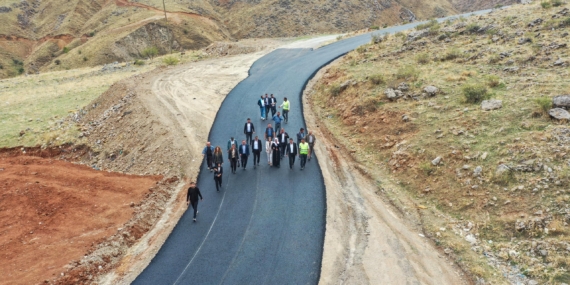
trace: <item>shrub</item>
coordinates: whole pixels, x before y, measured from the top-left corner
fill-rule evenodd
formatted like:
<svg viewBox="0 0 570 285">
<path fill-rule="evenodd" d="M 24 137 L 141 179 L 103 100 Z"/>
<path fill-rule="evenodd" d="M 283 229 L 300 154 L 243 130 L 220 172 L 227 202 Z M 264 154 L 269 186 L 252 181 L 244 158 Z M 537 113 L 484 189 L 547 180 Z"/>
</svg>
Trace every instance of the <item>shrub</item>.
<svg viewBox="0 0 570 285">
<path fill-rule="evenodd" d="M 339 84 L 336 83 L 331 86 L 330 91 L 331 95 L 335 97 L 339 95 L 341 91 L 341 88 Z"/>
<path fill-rule="evenodd" d="M 186 36 L 188 34 L 188 30 L 186 29 L 184 29 L 183 32 Z"/>
<path fill-rule="evenodd" d="M 497 54 L 494 54 L 489 57 L 489 62 L 490 64 L 494 64 L 500 62 L 502 60 L 501 56 Z"/>
<path fill-rule="evenodd" d="M 487 76 L 486 76 L 485 80 L 487 84 L 490 88 L 495 88 L 499 86 L 500 84 L 500 79 L 498 76 L 494 75 L 489 75 Z"/>
<path fill-rule="evenodd" d="M 470 33 L 476 33 L 480 30 L 480 26 L 474 23 L 470 24 L 466 26 L 466 31 Z"/>
<path fill-rule="evenodd" d="M 557 7 L 558 7 L 564 4 L 563 1 L 559 0 L 551 0 L 551 2 L 552 6 Z"/>
<path fill-rule="evenodd" d="M 60 65 L 61 63 L 62 62 L 58 59 L 57 59 L 53 62 L 57 65 Z"/>
<path fill-rule="evenodd" d="M 366 50 L 367 50 L 365 46 L 361 46 L 357 48 L 356 51 L 361 54 L 366 52 Z"/>
<path fill-rule="evenodd" d="M 18 66 L 23 65 L 23 62 L 19 60 L 15 59 L 11 60 L 13 61 L 14 65 Z"/>
<path fill-rule="evenodd" d="M 387 25 L 386 23 L 382 25 L 383 28 L 387 28 L 388 27 L 388 23 Z"/>
<path fill-rule="evenodd" d="M 83 61 L 88 61 L 88 58 L 87 57 L 83 57 Z"/>
<path fill-rule="evenodd" d="M 63 49 L 63 53 L 67 53 L 71 50 L 67 47 L 64 47 Z"/>
<path fill-rule="evenodd" d="M 371 37 L 371 43 L 376 44 L 377 44 L 383 41 L 383 36 L 379 34 L 372 34 Z"/>
<path fill-rule="evenodd" d="M 546 1 L 542 1 L 541 4 L 542 8 L 547 9 L 552 7 L 550 6 L 552 6 L 550 2 Z"/>
<path fill-rule="evenodd" d="M 452 60 L 456 59 L 461 57 L 461 51 L 456 48 L 452 48 L 447 51 L 442 59 L 443 61 Z"/>
<path fill-rule="evenodd" d="M 141 55 L 144 57 L 152 59 L 156 56 L 158 55 L 158 48 L 154 47 L 147 47 L 142 51 Z"/>
<path fill-rule="evenodd" d="M 374 84 L 375 85 L 383 84 L 385 83 L 385 79 L 384 79 L 383 75 L 379 74 L 375 74 L 370 76 L 369 75 L 370 82 Z"/>
<path fill-rule="evenodd" d="M 562 19 L 561 25 L 564 26 L 570 26 L 570 17 L 567 18 L 563 20 Z"/>
<path fill-rule="evenodd" d="M 417 63 L 422 64 L 426 64 L 430 62 L 430 59 L 428 54 L 426 53 L 421 53 L 417 55 L 416 58 Z"/>
<path fill-rule="evenodd" d="M 0 64 L 0 70 L 4 69 L 3 65 Z"/>
<path fill-rule="evenodd" d="M 78 50 L 78 54 L 81 55 L 82 53 L 82 51 L 80 50 Z"/>
<path fill-rule="evenodd" d="M 381 28 L 379 26 L 373 25 L 375 26 L 371 26 L 370 29 L 373 30 L 378 30 Z"/>
<path fill-rule="evenodd" d="M 21 68 L 18 68 L 18 74 L 23 74 L 25 71 L 23 67 L 19 67 Z"/>
<path fill-rule="evenodd" d="M 96 33 L 97 32 L 93 31 L 89 33 L 89 37 L 94 37 Z"/>
<path fill-rule="evenodd" d="M 137 59 L 134 61 L 134 65 L 141 66 L 145 64 L 145 62 L 143 60 Z"/>
<path fill-rule="evenodd" d="M 343 39 L 343 35 L 338 35 L 336 38 L 337 41 L 339 41 Z"/>
<path fill-rule="evenodd" d="M 474 84 L 470 85 L 464 85 L 462 89 L 463 94 L 465 97 L 467 103 L 479 103 L 484 100 L 490 98 L 490 93 L 489 95 L 487 88 L 483 85 L 477 84 Z"/>
<path fill-rule="evenodd" d="M 398 69 L 396 73 L 396 78 L 399 79 L 404 79 L 412 81 L 416 81 L 418 79 L 419 73 L 419 71 L 413 66 L 409 65 Z"/>
<path fill-rule="evenodd" d="M 540 98 L 535 98 L 535 100 L 534 101 L 539 109 L 539 111 L 543 116 L 547 116 L 548 115 L 548 111 L 552 108 L 552 101 L 550 98 L 546 97 L 538 97 Z"/>
<path fill-rule="evenodd" d="M 424 162 L 419 165 L 420 171 L 421 169 L 423 173 L 428 176 L 431 174 L 432 174 L 433 170 L 432 166 L 430 162 Z"/>
<path fill-rule="evenodd" d="M 417 25 L 415 29 L 417 30 L 421 30 L 430 28 L 430 29 L 435 26 L 439 26 L 438 20 L 432 19 L 426 23 L 418 25 Z M 439 30 L 439 27 L 438 28 Z"/>
<path fill-rule="evenodd" d="M 168 56 L 163 59 L 163 63 L 170 66 L 173 65 L 177 65 L 180 61 L 179 59 L 173 56 Z"/>
</svg>

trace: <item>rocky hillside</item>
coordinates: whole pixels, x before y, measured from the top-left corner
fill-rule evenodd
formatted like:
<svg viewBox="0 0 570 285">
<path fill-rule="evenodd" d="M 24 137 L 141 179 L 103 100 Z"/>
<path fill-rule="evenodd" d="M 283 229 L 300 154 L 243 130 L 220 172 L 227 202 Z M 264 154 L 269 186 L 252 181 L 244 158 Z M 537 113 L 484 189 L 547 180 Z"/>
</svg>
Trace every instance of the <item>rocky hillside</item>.
<svg viewBox="0 0 570 285">
<path fill-rule="evenodd" d="M 161 0 L 140 0 L 136 1 L 122 0 L 68 0 L 63 6 L 60 0 L 4 0 L 0 6 L 0 78 L 48 70 L 69 69 L 87 65 L 92 66 L 117 61 L 126 61 L 142 57 L 144 49 L 151 46 L 157 47 L 161 53 L 175 49 L 195 49 L 205 47 L 214 41 L 258 37 L 281 37 L 323 33 L 336 33 L 448 15 L 467 10 L 493 7 L 498 4 L 509 4 L 515 0 L 490 0 L 486 1 L 454 0 L 421 1 L 411 0 L 356 0 L 348 1 L 326 0 L 306 1 L 276 0 L 237 0 L 167 1 L 167 17 L 170 21 L 165 23 Z"/>
<path fill-rule="evenodd" d="M 408 33 L 374 36 L 370 43 L 350 53 L 331 66 L 318 83 L 310 97 L 311 104 L 325 126 L 354 157 L 378 183 L 378 192 L 400 207 L 403 213 L 419 212 L 423 219 L 424 233 L 440 246 L 445 256 L 458 262 L 480 284 L 570 284 L 570 275 L 567 271 L 570 260 L 570 128 L 567 123 L 570 119 L 570 52 L 568 44 L 570 29 L 570 6 L 561 1 L 549 0 L 541 3 L 514 6 L 482 16 L 440 23 L 432 21 Z M 382 180 L 392 179 L 401 186 L 396 189 L 383 188 Z M 412 203 L 403 203 L 410 198 Z"/>
</svg>

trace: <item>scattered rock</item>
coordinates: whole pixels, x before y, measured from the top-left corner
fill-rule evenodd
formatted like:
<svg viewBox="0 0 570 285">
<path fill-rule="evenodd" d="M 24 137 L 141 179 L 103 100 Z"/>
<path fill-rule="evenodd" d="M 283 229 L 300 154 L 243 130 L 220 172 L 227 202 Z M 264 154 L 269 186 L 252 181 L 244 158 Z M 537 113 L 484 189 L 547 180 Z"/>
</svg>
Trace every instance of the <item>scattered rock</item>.
<svg viewBox="0 0 570 285">
<path fill-rule="evenodd" d="M 495 174 L 497 175 L 501 175 L 503 174 L 511 171 L 511 168 L 508 166 L 504 164 L 500 164 L 497 168 Z"/>
<path fill-rule="evenodd" d="M 436 166 L 441 162 L 442 158 L 439 156 L 437 157 L 433 160 L 432 160 L 431 164 L 432 162 L 432 165 Z"/>
<path fill-rule="evenodd" d="M 481 157 L 481 160 L 485 160 L 487 158 L 488 154 L 489 153 L 485 152 L 481 155 L 480 159 Z"/>
<path fill-rule="evenodd" d="M 25 135 L 27 133 L 23 130 L 19 132 L 19 136 L 21 137 Z"/>
<path fill-rule="evenodd" d="M 554 118 L 560 120 L 570 120 L 570 113 L 564 109 L 560 108 L 554 108 L 550 110 L 549 111 L 549 115 Z"/>
<path fill-rule="evenodd" d="M 528 24 L 529 27 L 533 27 L 542 23 L 543 21 L 543 19 L 539 18 L 537 19 L 536 19 Z"/>
<path fill-rule="evenodd" d="M 398 98 L 403 96 L 403 95 L 402 91 L 398 90 L 395 90 L 391 88 L 387 88 L 384 92 L 384 93 L 389 100 L 394 100 Z"/>
<path fill-rule="evenodd" d="M 481 106 L 482 110 L 487 111 L 494 110 L 502 108 L 502 101 L 500 100 L 484 100 L 481 104 Z"/>
<path fill-rule="evenodd" d="M 480 177 L 482 173 L 482 169 L 483 170 L 481 166 L 477 166 L 474 171 L 473 174 L 474 177 Z"/>
<path fill-rule="evenodd" d="M 402 121 L 407 122 L 410 120 L 408 116 L 407 115 L 403 115 L 402 117 Z"/>
<path fill-rule="evenodd" d="M 429 30 L 427 29 L 423 29 L 425 30 L 416 31 L 409 33 L 407 37 L 407 42 L 412 42 L 427 36 L 429 35 Z"/>
<path fill-rule="evenodd" d="M 403 92 L 404 92 L 408 91 L 410 87 L 409 86 L 406 82 L 402 82 L 402 84 L 401 82 L 397 88 L 399 90 Z"/>
<path fill-rule="evenodd" d="M 439 89 L 437 87 L 433 86 L 427 86 L 424 88 L 424 92 L 428 94 L 430 96 L 435 96 L 439 91 Z"/>
<path fill-rule="evenodd" d="M 3 6 L 4 7 L 0 7 L 0 13 L 8 13 L 12 11 L 12 8 Z"/>
<path fill-rule="evenodd" d="M 562 66 L 566 65 L 566 62 L 564 60 L 560 59 L 559 59 L 552 64 L 555 66 Z"/>
<path fill-rule="evenodd" d="M 527 43 L 532 43 L 532 39 L 528 38 L 521 38 L 518 40 L 518 44 L 521 45 Z"/>
<path fill-rule="evenodd" d="M 466 236 L 465 239 L 467 241 L 472 245 L 476 245 L 477 244 L 477 240 L 473 234 L 470 234 Z"/>
<path fill-rule="evenodd" d="M 570 95 L 558 95 L 560 96 L 555 96 L 553 99 L 553 108 L 561 108 L 568 109 L 566 108 L 570 107 Z"/>
</svg>

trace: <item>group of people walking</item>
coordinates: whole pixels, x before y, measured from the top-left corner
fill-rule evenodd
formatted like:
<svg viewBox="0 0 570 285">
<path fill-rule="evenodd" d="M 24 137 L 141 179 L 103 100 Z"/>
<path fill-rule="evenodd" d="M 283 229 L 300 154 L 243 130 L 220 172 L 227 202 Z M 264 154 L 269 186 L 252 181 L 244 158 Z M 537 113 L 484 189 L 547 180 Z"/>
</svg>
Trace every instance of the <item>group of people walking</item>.
<svg viewBox="0 0 570 285">
<path fill-rule="evenodd" d="M 231 171 L 234 175 L 239 166 L 245 171 L 250 157 L 253 154 L 253 165 L 254 169 L 260 165 L 260 161 L 261 153 L 265 150 L 268 166 L 279 168 L 282 160 L 287 156 L 291 171 L 298 156 L 300 163 L 300 169 L 304 170 L 307 161 L 310 161 L 312 156 L 316 138 L 310 130 L 307 135 L 304 128 L 300 128 L 299 133 L 296 134 L 296 142 L 281 126 L 281 122 L 287 124 L 289 120 L 290 103 L 285 96 L 283 103 L 278 107 L 283 109 L 283 115 L 277 110 L 277 100 L 272 93 L 269 97 L 267 93 L 265 96 L 261 96 L 257 103 L 260 108 L 261 116 L 261 120 L 266 121 L 270 111 L 274 122 L 274 126 L 269 122 L 263 133 L 263 141 L 256 135 L 256 128 L 249 117 L 245 123 L 243 130 L 245 137 L 240 143 L 232 136 L 227 143 L 226 148 L 227 157 L 230 164 Z M 222 150 L 220 146 L 213 147 L 209 141 L 202 151 L 202 153 L 208 168 L 214 175 L 214 179 L 217 192 L 222 188 L 223 166 L 224 160 Z M 194 184 L 188 189 L 187 200 L 187 204 L 191 203 L 194 210 L 194 221 L 196 221 L 198 197 L 202 199 L 200 191 Z"/>
</svg>

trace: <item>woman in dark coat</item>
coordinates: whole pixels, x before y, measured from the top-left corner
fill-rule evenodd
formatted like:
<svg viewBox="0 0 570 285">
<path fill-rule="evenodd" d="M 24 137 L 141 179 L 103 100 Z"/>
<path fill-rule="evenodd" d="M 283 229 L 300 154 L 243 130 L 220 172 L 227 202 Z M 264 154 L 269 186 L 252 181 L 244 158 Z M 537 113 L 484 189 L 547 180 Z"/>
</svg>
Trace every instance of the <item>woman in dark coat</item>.
<svg viewBox="0 0 570 285">
<path fill-rule="evenodd" d="M 272 153 L 273 157 L 273 166 L 279 167 L 280 165 L 280 151 L 279 142 L 277 138 L 275 138 L 271 146 L 271 147 L 273 151 Z"/>
<path fill-rule="evenodd" d="M 214 151 L 213 158 L 213 162 L 215 166 L 218 166 L 218 164 L 223 164 L 223 154 L 221 148 L 218 146 L 217 146 Z"/>
</svg>

